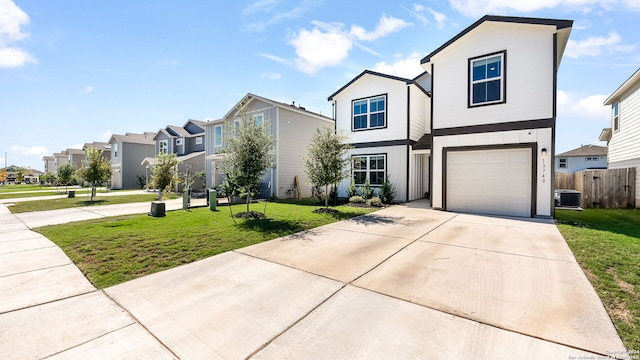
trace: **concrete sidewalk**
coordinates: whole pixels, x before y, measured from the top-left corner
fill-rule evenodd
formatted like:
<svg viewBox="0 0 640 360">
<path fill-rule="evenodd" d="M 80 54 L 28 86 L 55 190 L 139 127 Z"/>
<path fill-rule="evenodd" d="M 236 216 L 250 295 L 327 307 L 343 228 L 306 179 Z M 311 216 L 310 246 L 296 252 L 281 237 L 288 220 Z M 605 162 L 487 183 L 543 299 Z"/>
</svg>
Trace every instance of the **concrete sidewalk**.
<svg viewBox="0 0 640 360">
<path fill-rule="evenodd" d="M 545 359 L 591 358 L 625 350 L 602 304 L 552 221 L 521 220 L 440 212 L 408 206 L 396 206 L 350 220 L 340 222 L 222 254 L 105 289 L 96 291 L 62 252 L 48 240 L 28 230 L 25 224 L 0 205 L 0 320 L 0 353 L 5 358 L 94 358 L 281 358 L 324 359 L 328 358 Z"/>
</svg>

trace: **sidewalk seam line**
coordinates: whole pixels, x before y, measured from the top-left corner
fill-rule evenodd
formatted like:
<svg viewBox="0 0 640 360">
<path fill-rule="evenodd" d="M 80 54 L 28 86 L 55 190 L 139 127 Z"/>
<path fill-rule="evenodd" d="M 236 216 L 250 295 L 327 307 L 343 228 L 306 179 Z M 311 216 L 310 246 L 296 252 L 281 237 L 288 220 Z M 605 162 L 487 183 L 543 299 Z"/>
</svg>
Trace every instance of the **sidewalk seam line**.
<svg viewBox="0 0 640 360">
<path fill-rule="evenodd" d="M 8 314 L 14 312 L 24 310 L 54 303 L 60 301 L 71 299 L 77 297 L 82 296 L 96 292 L 98 290 L 94 288 L 93 290 L 75 294 L 64 297 L 35 304 L 11 310 L 4 312 L 0 312 L 0 315 Z"/>
</svg>

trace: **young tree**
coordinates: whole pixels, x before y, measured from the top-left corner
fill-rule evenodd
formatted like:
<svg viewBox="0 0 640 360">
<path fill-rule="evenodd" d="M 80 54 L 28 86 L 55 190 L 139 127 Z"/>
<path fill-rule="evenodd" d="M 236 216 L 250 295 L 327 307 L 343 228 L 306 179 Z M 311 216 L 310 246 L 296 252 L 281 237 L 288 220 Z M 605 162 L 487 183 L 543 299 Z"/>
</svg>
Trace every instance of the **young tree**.
<svg viewBox="0 0 640 360">
<path fill-rule="evenodd" d="M 263 175 L 267 169 L 273 166 L 273 154 L 275 147 L 275 139 L 268 132 L 269 125 L 266 121 L 261 124 L 257 124 L 254 118 L 247 114 L 243 103 L 238 114 L 239 118 L 226 124 L 228 135 L 226 141 L 225 157 L 221 165 L 222 172 L 226 175 L 226 187 L 232 192 L 239 192 L 246 197 L 246 212 L 249 213 L 249 204 L 254 191 L 259 190 Z"/>
<path fill-rule="evenodd" d="M 59 181 L 65 185 L 65 193 L 69 192 L 68 191 L 68 186 L 73 180 L 76 170 L 75 166 L 71 163 L 67 163 L 62 165 L 58 168 L 58 177 Z"/>
<path fill-rule="evenodd" d="M 153 166 L 152 171 L 151 186 L 156 189 L 158 189 L 158 200 L 162 202 L 164 191 L 170 191 L 172 186 L 178 184 L 180 180 L 178 177 L 176 168 L 178 163 L 177 156 L 176 154 L 170 154 L 160 153 L 157 157 L 157 161 Z"/>
<path fill-rule="evenodd" d="M 0 183 L 4 184 L 7 178 L 7 171 L 5 169 L 1 169 L 3 170 L 0 170 Z"/>
<path fill-rule="evenodd" d="M 15 168 L 16 174 L 15 182 L 18 184 L 22 183 L 24 180 L 26 169 L 22 167 L 17 167 Z"/>
<path fill-rule="evenodd" d="M 328 202 L 329 186 L 338 183 L 347 177 L 349 174 L 347 151 L 350 147 L 346 142 L 347 136 L 336 134 L 332 128 L 324 127 L 315 131 L 307 148 L 307 155 L 305 159 L 306 172 L 310 180 L 314 186 L 324 186 L 325 208 L 328 208 Z"/>
<path fill-rule="evenodd" d="M 102 156 L 103 151 L 95 148 L 87 148 L 85 154 L 86 158 L 83 162 L 83 166 L 77 170 L 76 174 L 85 181 L 92 184 L 91 201 L 95 201 L 96 195 L 96 186 L 100 183 L 106 182 L 110 179 L 112 170 L 110 162 Z"/>
</svg>

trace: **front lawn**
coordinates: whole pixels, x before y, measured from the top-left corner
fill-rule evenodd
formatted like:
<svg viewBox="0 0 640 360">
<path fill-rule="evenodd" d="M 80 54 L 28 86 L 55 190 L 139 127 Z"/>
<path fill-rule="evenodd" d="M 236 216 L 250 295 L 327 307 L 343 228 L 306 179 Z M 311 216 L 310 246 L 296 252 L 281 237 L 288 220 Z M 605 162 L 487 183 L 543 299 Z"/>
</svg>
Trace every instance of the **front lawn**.
<svg viewBox="0 0 640 360">
<path fill-rule="evenodd" d="M 218 211 L 211 211 L 207 208 L 199 208 L 186 211 L 169 211 L 166 217 L 158 218 L 142 215 L 131 215 L 43 227 L 35 229 L 61 247 L 64 251 L 96 287 L 104 288 L 156 272 L 199 260 L 210 256 L 363 214 L 374 210 L 341 206 L 338 214 L 313 214 L 314 206 L 277 203 L 267 203 L 267 218 L 254 220 L 236 219 L 239 224 L 235 226 L 226 206 L 218 207 Z M 234 214 L 246 210 L 246 205 L 236 205 L 232 207 Z M 264 203 L 251 205 L 251 210 L 262 211 Z"/>
<path fill-rule="evenodd" d="M 150 202 L 157 199 L 157 194 L 141 194 L 110 196 L 97 196 L 95 201 L 90 201 L 90 197 L 86 194 L 76 194 L 76 198 L 63 198 L 44 200 L 19 202 L 8 207 L 12 213 L 18 213 L 38 211 L 62 209 L 69 208 L 102 205 L 109 205 L 142 202 Z M 177 198 L 177 195 L 171 194 L 166 194 L 164 198 L 168 200 L 173 198 Z"/>
<path fill-rule="evenodd" d="M 627 349 L 640 349 L 640 210 L 628 209 L 586 209 L 581 212 L 566 210 L 556 210 L 556 220 L 559 229 L 605 306 Z"/>
</svg>

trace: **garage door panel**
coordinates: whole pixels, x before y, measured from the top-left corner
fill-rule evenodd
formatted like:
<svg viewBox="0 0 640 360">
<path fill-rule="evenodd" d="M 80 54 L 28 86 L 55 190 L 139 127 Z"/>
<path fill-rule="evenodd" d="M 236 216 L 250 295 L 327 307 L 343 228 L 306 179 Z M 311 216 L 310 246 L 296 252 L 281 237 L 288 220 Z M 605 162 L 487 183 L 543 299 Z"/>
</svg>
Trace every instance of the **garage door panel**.
<svg viewBox="0 0 640 360">
<path fill-rule="evenodd" d="M 532 179 L 531 148 L 515 148 L 513 149 L 458 151 L 449 151 L 447 155 L 446 184 L 447 188 L 446 199 L 447 210 L 455 211 L 517 216 L 531 216 Z"/>
</svg>

